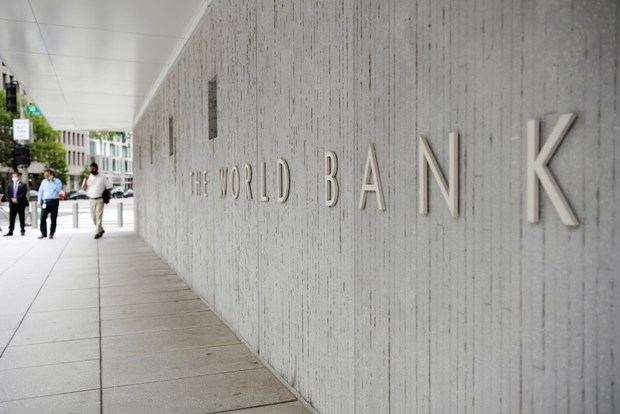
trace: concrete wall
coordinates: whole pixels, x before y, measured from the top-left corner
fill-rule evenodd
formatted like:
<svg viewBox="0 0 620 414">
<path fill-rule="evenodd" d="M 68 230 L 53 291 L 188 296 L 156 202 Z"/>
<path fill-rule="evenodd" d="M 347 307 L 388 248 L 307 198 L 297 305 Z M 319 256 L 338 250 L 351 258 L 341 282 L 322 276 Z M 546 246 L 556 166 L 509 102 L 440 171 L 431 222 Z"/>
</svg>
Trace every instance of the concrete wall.
<svg viewBox="0 0 620 414">
<path fill-rule="evenodd" d="M 620 135 L 619 96 L 620 7 L 617 1 L 523 1 L 214 0 L 135 130 L 135 183 L 139 233 L 234 328 L 239 335 L 321 413 L 494 413 L 617 412 L 620 408 L 619 272 Z M 576 229 L 563 225 L 543 189 L 541 195 L 541 222 L 535 225 L 526 222 L 526 121 L 541 118 L 543 141 L 562 112 L 579 115 L 550 165 L 581 223 Z M 426 134 L 442 168 L 447 172 L 449 131 L 460 130 L 460 217 L 452 218 L 434 180 L 430 178 L 430 214 L 418 215 L 416 134 Z M 365 211 L 357 208 L 367 148 L 375 144 L 387 210 L 378 212 L 372 193 Z M 219 197 L 218 168 L 252 164 L 254 199 Z M 323 206 L 323 154 L 327 149 L 338 153 L 341 196 L 335 208 Z M 291 193 L 286 203 L 275 203 L 275 161 L 286 158 L 291 170 Z M 218 138 L 208 141 L 207 82 L 218 77 Z M 191 195 L 191 172 L 207 170 L 209 179 L 208 197 Z M 266 161 L 271 202 L 258 202 L 259 164 Z M 175 155 L 169 156 L 168 117 L 174 117 Z"/>
</svg>

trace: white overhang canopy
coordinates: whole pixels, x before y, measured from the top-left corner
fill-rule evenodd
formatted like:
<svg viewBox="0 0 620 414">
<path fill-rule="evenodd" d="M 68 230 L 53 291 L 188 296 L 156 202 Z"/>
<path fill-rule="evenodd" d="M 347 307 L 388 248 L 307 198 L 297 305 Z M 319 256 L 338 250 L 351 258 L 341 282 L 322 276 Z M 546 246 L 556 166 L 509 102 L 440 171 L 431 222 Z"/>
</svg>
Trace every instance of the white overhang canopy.
<svg viewBox="0 0 620 414">
<path fill-rule="evenodd" d="M 29 96 L 38 106 L 54 128 L 65 130 L 129 130 L 157 88 L 206 9 L 210 0 L 0 0 L 0 58 L 13 73 Z"/>
</svg>

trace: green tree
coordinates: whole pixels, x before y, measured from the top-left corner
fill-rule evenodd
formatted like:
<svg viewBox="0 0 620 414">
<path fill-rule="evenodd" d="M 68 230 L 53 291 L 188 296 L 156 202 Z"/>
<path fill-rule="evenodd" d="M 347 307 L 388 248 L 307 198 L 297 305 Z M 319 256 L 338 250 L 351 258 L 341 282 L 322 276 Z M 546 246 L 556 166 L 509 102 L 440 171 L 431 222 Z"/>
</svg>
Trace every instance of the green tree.
<svg viewBox="0 0 620 414">
<path fill-rule="evenodd" d="M 101 141 L 112 141 L 115 136 L 121 134 L 122 134 L 122 132 L 112 131 L 89 131 L 89 138 L 91 139 L 95 139 Z"/>
<path fill-rule="evenodd" d="M 7 165 L 9 164 L 10 152 L 10 148 L 13 142 L 11 132 L 12 122 L 15 116 L 6 110 L 6 96 L 4 90 L 0 87 L 0 163 Z"/>
<path fill-rule="evenodd" d="M 80 182 L 81 182 L 90 175 L 90 167 L 85 165 L 80 175 Z"/>
<path fill-rule="evenodd" d="M 34 160 L 42 163 L 47 167 L 51 168 L 54 172 L 56 177 L 64 183 L 68 183 L 68 169 L 66 161 L 65 151 L 63 145 L 59 142 L 60 132 L 53 129 L 43 116 L 36 116 L 26 115 L 33 122 L 33 130 L 35 138 L 30 147 L 31 153 Z"/>
<path fill-rule="evenodd" d="M 34 141 L 29 145 L 33 161 L 37 161 L 52 169 L 57 177 L 65 184 L 68 180 L 68 170 L 65 158 L 65 151 L 63 146 L 58 142 L 60 133 L 52 128 L 43 116 L 26 115 L 33 123 Z M 6 100 L 4 91 L 0 89 L 0 163 L 6 165 L 10 165 L 10 149 L 13 142 L 11 131 L 13 119 L 18 117 L 17 115 L 7 111 L 6 106 Z M 19 96 L 19 100 L 23 100 L 23 96 Z"/>
</svg>

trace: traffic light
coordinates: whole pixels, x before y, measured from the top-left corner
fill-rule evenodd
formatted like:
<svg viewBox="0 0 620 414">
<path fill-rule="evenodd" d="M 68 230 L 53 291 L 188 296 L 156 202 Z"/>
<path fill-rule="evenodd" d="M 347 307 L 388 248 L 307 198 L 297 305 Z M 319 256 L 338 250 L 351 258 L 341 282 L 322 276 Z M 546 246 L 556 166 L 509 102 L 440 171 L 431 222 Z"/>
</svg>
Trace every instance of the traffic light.
<svg viewBox="0 0 620 414">
<path fill-rule="evenodd" d="M 11 147 L 10 156 L 10 163 L 15 167 L 21 166 L 28 167 L 31 162 L 31 156 L 29 147 L 26 145 L 15 144 Z"/>
<path fill-rule="evenodd" d="M 15 82 L 5 83 L 6 99 L 6 104 L 8 112 L 18 113 L 17 106 L 17 85 Z"/>
</svg>

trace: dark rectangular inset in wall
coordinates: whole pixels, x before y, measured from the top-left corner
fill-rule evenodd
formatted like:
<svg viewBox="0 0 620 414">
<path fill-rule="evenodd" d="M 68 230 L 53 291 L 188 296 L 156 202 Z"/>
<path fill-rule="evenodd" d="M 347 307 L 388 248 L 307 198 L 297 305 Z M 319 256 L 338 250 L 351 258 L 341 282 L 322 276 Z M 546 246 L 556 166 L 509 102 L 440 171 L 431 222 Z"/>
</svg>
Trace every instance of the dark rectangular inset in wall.
<svg viewBox="0 0 620 414">
<path fill-rule="evenodd" d="M 153 164 L 153 136 L 150 136 L 150 164 Z"/>
<path fill-rule="evenodd" d="M 217 137 L 217 78 L 215 78 L 208 82 L 208 119 L 209 139 L 213 139 Z"/>
<path fill-rule="evenodd" d="M 169 117 L 169 155 L 172 156 L 174 155 L 174 144 L 175 146 L 174 139 L 174 138 L 173 117 Z"/>
</svg>

